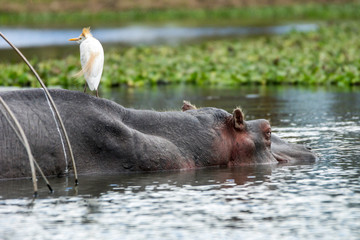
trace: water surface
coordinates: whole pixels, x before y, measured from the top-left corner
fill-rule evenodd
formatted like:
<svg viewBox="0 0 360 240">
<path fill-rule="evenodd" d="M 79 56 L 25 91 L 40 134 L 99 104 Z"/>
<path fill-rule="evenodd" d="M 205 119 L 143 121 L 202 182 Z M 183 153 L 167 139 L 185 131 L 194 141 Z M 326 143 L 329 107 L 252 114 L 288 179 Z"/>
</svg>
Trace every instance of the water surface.
<svg viewBox="0 0 360 240">
<path fill-rule="evenodd" d="M 105 48 L 143 45 L 166 44 L 174 45 L 191 41 L 204 41 L 204 40 L 225 38 L 275 34 L 284 34 L 293 31 L 298 31 L 302 32 L 313 31 L 317 29 L 317 24 L 307 23 L 299 23 L 297 24 L 285 24 L 273 26 L 254 26 L 250 27 L 238 26 L 193 27 L 173 26 L 127 26 L 115 28 L 99 28 L 92 31 L 93 35 L 103 44 Z M 35 57 L 40 58 L 57 58 L 66 56 L 74 53 L 74 48 L 76 44 L 67 40 L 71 38 L 78 37 L 81 33 L 81 29 L 43 29 L 21 28 L 9 28 L 0 26 L 0 31 L 30 59 Z M 0 61 L 12 61 L 18 59 L 6 42 L 0 39 Z"/>
<path fill-rule="evenodd" d="M 360 145 L 360 89 L 271 87 L 245 87 L 229 89 L 163 86 L 149 89 L 120 89 L 100 92 L 102 96 L 116 101 L 128 107 L 164 110 L 180 108 L 184 98 L 199 106 L 216 106 L 230 111 L 237 106 L 242 106 L 248 119 L 265 118 L 271 121 L 274 132 L 289 141 L 312 146 L 319 158 L 316 163 L 305 165 L 277 165 L 230 168 L 212 168 L 186 171 L 90 176 L 80 176 L 80 187 L 73 187 L 73 178 L 52 178 L 51 182 L 55 190 L 55 194 L 48 194 L 46 186 L 39 179 L 40 197 L 32 202 L 32 185 L 30 180 L 0 181 L 0 239 L 206 239 L 360 239 Z"/>
<path fill-rule="evenodd" d="M 148 26 L 129 26 L 117 28 L 104 28 L 94 29 L 92 32 L 97 39 L 103 43 L 121 43 L 135 45 L 143 44 L 166 43 L 178 43 L 190 39 L 213 37 L 223 37 L 244 35 L 283 34 L 292 31 L 312 31 L 317 29 L 317 24 L 290 24 L 286 25 L 259 27 L 245 27 L 241 26 L 227 27 L 191 27 L 169 26 L 154 27 Z M 14 44 L 18 47 L 39 47 L 60 45 L 61 46 L 71 44 L 66 41 L 70 38 L 79 36 L 81 33 L 81 29 L 43 29 L 21 28 L 10 28 L 0 27 L 0 31 Z M 0 48 L 10 48 L 6 42 L 0 40 Z"/>
</svg>

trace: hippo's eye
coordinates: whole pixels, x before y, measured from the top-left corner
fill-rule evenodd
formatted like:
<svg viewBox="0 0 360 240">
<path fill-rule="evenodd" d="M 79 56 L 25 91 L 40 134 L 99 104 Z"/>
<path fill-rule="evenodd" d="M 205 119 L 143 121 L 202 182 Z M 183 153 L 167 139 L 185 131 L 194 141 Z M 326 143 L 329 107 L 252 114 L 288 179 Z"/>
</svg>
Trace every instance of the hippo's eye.
<svg viewBox="0 0 360 240">
<path fill-rule="evenodd" d="M 265 132 L 265 136 L 266 140 L 270 140 L 271 138 L 271 129 L 269 129 Z"/>
</svg>

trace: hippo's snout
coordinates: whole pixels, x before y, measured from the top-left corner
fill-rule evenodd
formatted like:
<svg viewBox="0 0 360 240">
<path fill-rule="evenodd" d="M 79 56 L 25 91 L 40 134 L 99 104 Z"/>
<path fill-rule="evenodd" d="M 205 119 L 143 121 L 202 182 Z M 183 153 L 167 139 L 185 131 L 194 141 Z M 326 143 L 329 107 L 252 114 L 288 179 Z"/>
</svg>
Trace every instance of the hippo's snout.
<svg viewBox="0 0 360 240">
<path fill-rule="evenodd" d="M 311 151 L 311 147 L 307 146 L 308 145 L 293 144 L 286 141 L 273 134 L 272 136 L 272 140 L 271 151 L 276 160 L 281 163 L 291 162 L 294 163 L 296 162 L 301 163 L 312 163 L 316 161 L 316 155 Z"/>
<path fill-rule="evenodd" d="M 276 160 L 280 163 L 285 163 L 289 162 L 296 163 L 312 163 L 316 161 L 316 155 L 312 152 L 310 147 L 288 143 L 286 146 L 280 146 L 272 147 L 272 153 Z"/>
</svg>

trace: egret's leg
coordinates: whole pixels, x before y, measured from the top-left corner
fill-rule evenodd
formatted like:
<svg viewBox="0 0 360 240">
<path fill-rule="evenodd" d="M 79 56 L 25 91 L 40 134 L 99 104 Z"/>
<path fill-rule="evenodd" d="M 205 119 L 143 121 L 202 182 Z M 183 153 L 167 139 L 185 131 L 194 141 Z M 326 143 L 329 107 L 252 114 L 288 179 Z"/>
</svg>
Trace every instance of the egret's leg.
<svg viewBox="0 0 360 240">
<path fill-rule="evenodd" d="M 85 82 L 84 89 L 84 94 L 86 92 L 87 86 Z"/>
<path fill-rule="evenodd" d="M 99 97 L 98 90 L 97 88 L 96 91 L 96 96 Z"/>
</svg>

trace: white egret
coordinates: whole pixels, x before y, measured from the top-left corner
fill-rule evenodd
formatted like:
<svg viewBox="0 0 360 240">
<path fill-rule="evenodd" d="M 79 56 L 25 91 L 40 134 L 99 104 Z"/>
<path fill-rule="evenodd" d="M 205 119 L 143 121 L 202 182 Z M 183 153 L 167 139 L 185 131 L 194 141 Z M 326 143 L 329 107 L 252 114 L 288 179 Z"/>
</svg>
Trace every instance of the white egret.
<svg viewBox="0 0 360 240">
<path fill-rule="evenodd" d="M 69 41 L 77 41 L 80 45 L 80 58 L 82 69 L 76 76 L 83 74 L 90 89 L 92 91 L 96 90 L 96 96 L 99 97 L 98 92 L 98 85 L 99 85 L 103 69 L 104 61 L 104 53 L 103 48 L 101 44 L 98 40 L 94 38 L 90 32 L 90 28 L 83 28 L 81 35 L 78 37 L 69 39 Z M 83 91 L 86 92 L 86 83 Z"/>
</svg>

